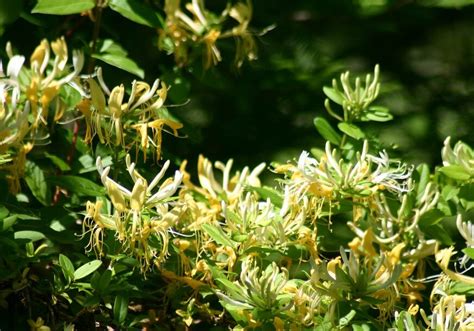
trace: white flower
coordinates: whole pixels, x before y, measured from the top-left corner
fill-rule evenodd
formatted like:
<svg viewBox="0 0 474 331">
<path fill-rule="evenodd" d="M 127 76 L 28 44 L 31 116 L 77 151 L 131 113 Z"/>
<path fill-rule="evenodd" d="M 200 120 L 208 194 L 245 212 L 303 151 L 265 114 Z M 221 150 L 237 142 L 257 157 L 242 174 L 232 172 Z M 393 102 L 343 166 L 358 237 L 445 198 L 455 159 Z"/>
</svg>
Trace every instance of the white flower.
<svg viewBox="0 0 474 331">
<path fill-rule="evenodd" d="M 474 176 L 474 152 L 471 147 L 464 143 L 460 141 L 455 144 L 454 149 L 451 148 L 450 143 L 450 137 L 447 137 L 444 142 L 444 146 L 442 150 L 442 157 L 444 166 L 449 166 L 456 165 L 463 168 L 471 177 Z"/>
<path fill-rule="evenodd" d="M 307 152 L 303 151 L 298 159 L 297 166 L 289 169 L 294 174 L 290 180 L 293 192 L 297 195 L 300 196 L 309 192 L 317 196 L 326 197 L 332 197 L 332 193 L 369 195 L 377 191 L 386 189 L 394 193 L 399 194 L 409 191 L 408 179 L 410 178 L 412 170 L 405 165 L 399 162 L 390 160 L 386 152 L 381 152 L 378 157 L 368 154 L 368 142 L 365 141 L 361 152 L 356 155 L 356 164 L 348 163 L 343 159 L 337 157 L 336 149 L 332 150 L 329 142 L 326 143 L 325 150 L 325 154 L 319 161 L 309 156 Z M 375 170 L 372 170 L 372 164 L 376 165 Z"/>
<path fill-rule="evenodd" d="M 131 191 L 108 177 L 110 167 L 103 167 L 102 162 L 100 157 L 98 157 L 96 163 L 98 171 L 101 177 L 101 181 L 108 191 L 109 195 L 114 195 L 120 201 L 130 200 L 130 208 L 136 202 L 139 208 L 150 208 L 157 207 L 158 204 L 166 202 L 166 199 L 171 198 L 178 189 L 183 177 L 182 173 L 178 170 L 176 171 L 173 179 L 169 178 L 164 181 L 156 193 L 152 194 L 152 191 L 163 177 L 170 164 L 170 160 L 166 162 L 160 172 L 154 178 L 149 185 L 145 179 L 135 170 L 135 163 L 130 162 L 130 157 L 127 153 L 126 160 L 127 169 L 134 183 L 134 187 Z M 118 197 L 114 192 L 120 192 L 122 198 Z M 114 197 L 112 197 L 112 202 L 114 202 Z"/>
</svg>

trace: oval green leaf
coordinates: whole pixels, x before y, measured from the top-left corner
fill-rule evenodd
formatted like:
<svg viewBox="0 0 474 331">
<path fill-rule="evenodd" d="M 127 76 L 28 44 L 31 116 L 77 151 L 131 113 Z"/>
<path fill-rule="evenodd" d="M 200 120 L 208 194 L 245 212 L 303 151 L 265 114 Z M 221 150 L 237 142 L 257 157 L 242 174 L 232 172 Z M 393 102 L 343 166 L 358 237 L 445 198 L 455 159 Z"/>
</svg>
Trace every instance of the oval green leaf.
<svg viewBox="0 0 474 331">
<path fill-rule="evenodd" d="M 0 216 L 0 231 L 5 231 L 12 227 L 16 222 L 17 220 L 17 215 L 11 215 L 2 219 Z"/>
<path fill-rule="evenodd" d="M 458 165 L 451 165 L 440 168 L 439 171 L 448 177 L 456 180 L 460 180 L 462 181 L 470 179 L 470 174 L 462 167 Z"/>
<path fill-rule="evenodd" d="M 144 78 L 144 72 L 134 61 L 127 57 L 123 55 L 111 54 L 93 54 L 92 57 L 102 61 L 110 65 L 126 71 L 139 77 L 142 79 Z"/>
<path fill-rule="evenodd" d="M 66 279 L 71 283 L 74 279 L 74 272 L 75 270 L 73 265 L 70 259 L 66 256 L 60 253 L 59 258 L 59 264 Z"/>
<path fill-rule="evenodd" d="M 127 315 L 128 309 L 128 297 L 121 295 L 117 295 L 114 302 L 113 310 L 114 316 L 117 322 L 120 324 L 124 322 Z"/>
<path fill-rule="evenodd" d="M 464 254 L 468 256 L 470 259 L 474 259 L 474 248 L 467 247 L 469 248 L 465 248 L 462 250 Z"/>
<path fill-rule="evenodd" d="M 108 4 L 110 8 L 118 13 L 124 17 L 136 23 L 140 24 L 154 28 L 163 26 L 163 20 L 161 16 L 150 7 L 146 5 L 142 2 L 135 0 L 110 0 Z"/>
<path fill-rule="evenodd" d="M 384 122 L 389 121 L 393 119 L 393 117 L 391 114 L 383 112 L 369 112 L 364 116 L 369 120 L 379 122 Z"/>
<path fill-rule="evenodd" d="M 67 0 L 38 0 L 38 2 L 34 8 L 33 7 L 32 13 L 48 14 L 57 15 L 64 15 L 77 14 L 91 9 L 95 7 L 95 0 L 73 0 L 75 1 Z"/>
<path fill-rule="evenodd" d="M 340 145 L 342 137 L 335 131 L 327 120 L 321 117 L 316 117 L 314 120 L 314 124 L 316 128 L 323 138 L 336 145 Z"/>
<path fill-rule="evenodd" d="M 105 188 L 85 178 L 76 176 L 58 176 L 48 178 L 48 181 L 53 184 L 64 188 L 71 192 L 75 193 L 79 195 L 88 196 L 96 196 L 105 194 Z"/>
<path fill-rule="evenodd" d="M 74 273 L 74 279 L 77 280 L 81 279 L 87 276 L 92 273 L 96 270 L 102 265 L 102 261 L 98 260 L 93 260 L 83 265 L 77 269 Z"/>
<path fill-rule="evenodd" d="M 330 87 L 324 86 L 323 89 L 324 94 L 331 100 L 336 103 L 340 105 L 342 105 L 344 100 L 344 98 L 342 94 L 334 89 Z"/>
<path fill-rule="evenodd" d="M 227 236 L 220 227 L 215 226 L 211 224 L 202 224 L 202 229 L 215 241 L 219 244 L 221 245 L 228 246 L 234 248 L 236 247 L 236 243 L 231 240 Z"/>
<path fill-rule="evenodd" d="M 45 180 L 44 174 L 41 168 L 31 161 L 27 161 L 26 163 L 25 180 L 32 193 L 38 201 L 42 204 L 46 206 L 50 204 L 51 197 L 49 189 Z"/>
<path fill-rule="evenodd" d="M 353 138 L 357 140 L 362 139 L 366 136 L 365 135 L 361 129 L 357 126 L 351 123 L 343 122 L 339 123 L 338 124 L 338 128 L 344 133 Z"/>
<path fill-rule="evenodd" d="M 14 238 L 17 239 L 26 239 L 31 241 L 34 242 L 45 238 L 45 236 L 43 233 L 36 231 L 29 230 L 25 230 L 23 231 L 18 231 L 14 233 Z"/>
</svg>

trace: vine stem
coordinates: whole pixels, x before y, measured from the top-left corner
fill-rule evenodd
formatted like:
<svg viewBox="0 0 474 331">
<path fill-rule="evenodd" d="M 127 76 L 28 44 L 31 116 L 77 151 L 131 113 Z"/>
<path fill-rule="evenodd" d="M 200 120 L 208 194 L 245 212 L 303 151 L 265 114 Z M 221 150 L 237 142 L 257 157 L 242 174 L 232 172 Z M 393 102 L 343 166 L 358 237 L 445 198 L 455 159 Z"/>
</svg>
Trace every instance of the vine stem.
<svg viewBox="0 0 474 331">
<path fill-rule="evenodd" d="M 95 8 L 94 7 L 95 15 L 94 25 L 92 37 L 92 42 L 87 71 L 90 74 L 92 74 L 94 70 L 94 64 L 95 60 L 92 56 L 96 50 L 97 45 L 97 41 L 99 37 L 101 21 L 102 13 L 105 3 L 103 0 L 99 0 Z M 73 125 L 73 134 L 70 149 L 66 160 L 69 166 L 72 164 L 75 152 L 77 141 L 78 136 L 80 129 L 80 123 L 76 120 Z M 57 185 L 52 201 L 52 205 L 56 205 L 58 203 L 62 193 L 61 188 Z"/>
<path fill-rule="evenodd" d="M 93 32 L 92 37 L 92 42 L 89 59 L 88 67 L 87 72 L 90 74 L 92 74 L 94 70 L 95 59 L 91 56 L 95 53 L 97 46 L 97 42 L 99 37 L 101 21 L 103 6 L 104 8 L 104 1 L 99 0 L 94 10 L 95 12 L 95 19 Z"/>
</svg>

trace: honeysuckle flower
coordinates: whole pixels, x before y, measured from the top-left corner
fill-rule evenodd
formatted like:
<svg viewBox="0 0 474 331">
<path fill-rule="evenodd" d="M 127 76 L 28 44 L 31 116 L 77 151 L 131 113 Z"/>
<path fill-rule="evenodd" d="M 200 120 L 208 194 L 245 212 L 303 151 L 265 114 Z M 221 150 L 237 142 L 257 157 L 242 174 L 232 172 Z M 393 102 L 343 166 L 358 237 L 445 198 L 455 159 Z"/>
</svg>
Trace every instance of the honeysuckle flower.
<svg viewBox="0 0 474 331">
<path fill-rule="evenodd" d="M 474 177 L 474 152 L 471 147 L 464 143 L 459 140 L 455 145 L 453 150 L 450 145 L 451 137 L 447 137 L 444 142 L 444 146 L 442 149 L 442 157 L 444 166 L 458 166 L 463 170 L 465 174 L 468 179 Z"/>
<path fill-rule="evenodd" d="M 86 247 L 86 251 L 94 250 L 98 256 L 103 256 L 103 241 L 104 231 L 107 229 L 113 230 L 117 230 L 117 224 L 113 216 L 101 213 L 103 203 L 100 199 L 94 203 L 88 201 L 86 205 L 86 213 L 83 224 L 83 236 L 90 233 L 90 239 L 88 244 Z"/>
<path fill-rule="evenodd" d="M 8 175 L 6 177 L 9 187 L 9 191 L 13 194 L 19 193 L 21 188 L 20 185 L 20 179 L 24 177 L 26 162 L 26 156 L 33 148 L 33 144 L 29 143 L 24 143 L 26 144 L 20 146 L 16 151 L 17 153 L 12 161 L 3 167 L 8 171 Z"/>
<path fill-rule="evenodd" d="M 466 247 L 469 248 L 474 248 L 474 225 L 470 221 L 466 222 L 463 222 L 460 214 L 457 217 L 456 221 L 456 225 L 459 232 L 466 241 Z M 461 260 L 461 266 L 465 267 L 467 262 L 470 260 L 469 256 L 465 254 L 463 258 Z"/>
<path fill-rule="evenodd" d="M 407 181 L 411 174 L 411 170 L 406 165 L 391 161 L 385 152 L 381 153 L 378 157 L 368 154 L 368 142 L 364 141 L 362 152 L 357 154 L 355 164 L 350 163 L 348 164 L 342 159 L 336 157 L 336 150 L 332 150 L 329 142 L 326 143 L 325 154 L 319 161 L 309 156 L 308 152 L 302 152 L 298 160 L 297 165 L 288 167 L 281 170 L 277 168 L 277 172 L 284 172 L 288 171 L 291 175 L 289 182 L 295 195 L 302 196 L 309 194 L 317 197 L 331 200 L 336 198 L 338 194 L 344 196 L 360 195 L 362 197 L 371 195 L 378 191 L 387 190 L 397 194 L 409 191 Z M 372 170 L 372 165 L 376 165 L 376 169 Z"/>
<path fill-rule="evenodd" d="M 210 160 L 200 154 L 198 161 L 198 177 L 200 188 L 189 181 L 185 182 L 186 187 L 199 193 L 207 197 L 211 205 L 216 204 L 220 209 L 220 199 L 223 199 L 227 205 L 233 205 L 243 193 L 246 185 L 253 186 L 260 186 L 260 181 L 258 177 L 265 167 L 265 163 L 260 164 L 252 170 L 248 167 L 244 167 L 241 172 L 237 171 L 232 177 L 231 173 L 233 162 L 232 158 L 225 164 L 218 161 L 214 164 L 215 168 L 222 172 L 222 182 L 218 182 L 215 178 L 214 169 Z M 180 168 L 183 172 L 186 163 Z"/>
<path fill-rule="evenodd" d="M 82 69 L 84 64 L 84 57 L 81 51 L 73 51 L 73 71 L 67 74 L 68 48 L 63 36 L 55 41 L 51 42 L 51 47 L 47 40 L 43 40 L 30 57 L 31 75 L 29 85 L 25 90 L 26 96 L 31 104 L 33 115 L 40 114 L 39 119 L 45 124 L 47 123 L 48 111 L 48 107 L 53 100 L 58 94 L 62 85 L 72 82 L 78 76 Z M 54 59 L 51 70 L 47 71 L 52 48 Z M 57 115 L 56 118 L 61 117 Z"/>
<path fill-rule="evenodd" d="M 31 331 L 49 331 L 52 329 L 46 325 L 45 324 L 44 320 L 40 317 L 39 317 L 35 320 L 37 321 L 34 321 L 30 319 L 27 321 L 29 326 L 30 326 Z"/>
<path fill-rule="evenodd" d="M 419 221 L 423 215 L 434 208 L 438 202 L 440 193 L 434 184 L 430 182 L 426 184 L 423 191 L 419 192 L 419 196 L 414 202 L 410 203 L 409 202 L 413 195 L 410 191 L 398 197 L 400 205 L 396 208 L 396 215 L 390 206 L 385 193 L 379 192 L 371 197 L 371 202 L 370 206 L 371 214 L 367 219 L 372 229 L 374 237 L 374 241 L 379 244 L 384 251 L 388 251 L 400 245 L 404 246 L 403 257 L 412 261 L 417 261 L 429 255 L 433 255 L 436 250 L 436 240 L 425 238 L 424 232 L 419 229 Z M 348 225 L 360 239 L 364 237 L 364 231 L 356 221 L 349 221 Z M 408 180 L 407 187 L 412 187 L 411 181 Z"/>
<path fill-rule="evenodd" d="M 101 143 L 122 146 L 127 150 L 134 145 L 141 149 L 145 160 L 150 144 L 155 147 L 155 157 L 158 161 L 161 156 L 162 133 L 165 126 L 171 128 L 173 134 L 177 136 L 182 124 L 168 118 L 162 118 L 157 111 L 163 107 L 167 94 L 167 86 L 159 80 L 155 80 L 152 86 L 140 81 L 133 81 L 131 91 L 127 101 L 125 97 L 125 89 L 123 85 L 116 86 L 110 91 L 102 80 L 101 71 L 97 71 L 98 83 L 92 78 L 87 79 L 90 92 L 90 101 L 84 99 L 77 107 L 85 117 L 87 127 L 86 142 L 90 143 L 96 134 Z"/>
<path fill-rule="evenodd" d="M 424 318 L 430 330 L 443 331 L 448 331 L 461 330 L 466 331 L 474 329 L 474 302 L 466 303 L 466 297 L 463 295 L 446 295 L 441 298 L 438 304 L 434 307 L 432 316 L 428 319 L 423 311 Z"/>
<path fill-rule="evenodd" d="M 193 0 L 185 4 L 186 12 L 181 9 L 181 0 L 166 0 L 164 9 L 166 14 L 166 23 L 164 29 L 160 30 L 160 46 L 170 52 L 174 53 L 176 61 L 179 65 L 184 65 L 187 63 L 190 50 L 196 44 L 203 43 L 205 52 L 203 57 L 204 67 L 208 68 L 219 63 L 222 59 L 221 54 L 216 45 L 217 40 L 231 37 L 235 38 L 237 47 L 235 61 L 237 67 L 241 66 L 245 58 L 252 60 L 256 58 L 256 46 L 253 37 L 249 31 L 248 27 L 252 14 L 252 8 L 250 2 L 240 2 L 228 7 L 219 15 L 212 13 L 205 9 L 203 0 Z M 228 17 L 233 19 L 234 26 L 227 30 L 223 30 L 227 25 Z"/>
<path fill-rule="evenodd" d="M 175 193 L 181 183 L 182 175 L 180 171 L 176 171 L 173 179 L 169 178 L 162 183 L 159 189 L 156 193 L 152 194 L 152 191 L 157 185 L 163 177 L 170 164 L 170 161 L 165 162 L 161 170 L 149 184 L 135 169 L 135 163 L 131 162 L 129 155 L 127 153 L 126 160 L 127 170 L 135 184 L 132 191 L 129 190 L 108 177 L 110 167 L 103 167 L 102 162 L 99 156 L 96 162 L 97 168 L 104 186 L 108 191 L 112 198 L 112 202 L 116 208 L 120 211 L 128 209 L 138 211 L 143 208 L 154 208 L 160 203 L 169 198 Z"/>
<path fill-rule="evenodd" d="M 455 254 L 454 247 L 451 247 L 440 250 L 435 254 L 436 261 L 438 265 L 447 276 L 452 280 L 462 282 L 470 285 L 474 285 L 474 277 L 467 276 L 460 273 L 455 272 L 449 269 L 449 264 L 451 260 L 451 257 Z"/>
<path fill-rule="evenodd" d="M 129 154 L 126 158 L 127 171 L 134 183 L 133 188 L 129 190 L 109 177 L 110 167 L 104 167 L 100 157 L 97 158 L 96 166 L 113 207 L 113 214 L 100 212 L 100 206 L 89 204 L 84 224 L 91 230 L 91 241 L 90 246 L 101 252 L 101 237 L 105 228 L 115 231 L 118 240 L 125 244 L 124 249 L 129 250 L 142 262 L 142 268 L 145 272 L 153 263 L 159 265 L 166 257 L 168 253 L 169 232 L 177 221 L 181 212 L 179 207 L 170 210 L 170 201 L 181 183 L 182 177 L 180 171 L 175 172 L 174 178 L 168 178 L 162 181 L 165 173 L 169 166 L 170 162 L 166 162 L 161 170 L 150 183 L 135 169 L 135 163 L 131 162 Z M 161 243 L 161 248 L 156 245 L 150 246 L 148 241 L 153 237 Z M 157 191 L 152 193 L 160 182 L 162 182 Z"/>
<path fill-rule="evenodd" d="M 239 281 L 234 282 L 226 281 L 221 282 L 225 290 L 215 292 L 221 300 L 230 305 L 242 309 L 251 309 L 255 308 L 263 310 L 272 310 L 274 313 L 290 309 L 292 305 L 291 299 L 293 295 L 282 293 L 283 288 L 287 285 L 289 274 L 285 268 L 279 268 L 274 262 L 268 266 L 265 270 L 261 271 L 252 259 L 245 259 L 242 263 Z"/>
<path fill-rule="evenodd" d="M 315 317 L 325 312 L 328 307 L 324 303 L 325 296 L 315 289 L 314 288 L 312 282 L 309 280 L 304 283 L 300 286 L 296 288 L 296 291 L 293 298 L 294 302 L 294 310 L 295 318 L 293 319 L 295 324 L 299 326 L 304 326 L 309 327 L 315 323 Z M 310 271 L 312 276 L 314 273 L 314 269 Z"/>
</svg>

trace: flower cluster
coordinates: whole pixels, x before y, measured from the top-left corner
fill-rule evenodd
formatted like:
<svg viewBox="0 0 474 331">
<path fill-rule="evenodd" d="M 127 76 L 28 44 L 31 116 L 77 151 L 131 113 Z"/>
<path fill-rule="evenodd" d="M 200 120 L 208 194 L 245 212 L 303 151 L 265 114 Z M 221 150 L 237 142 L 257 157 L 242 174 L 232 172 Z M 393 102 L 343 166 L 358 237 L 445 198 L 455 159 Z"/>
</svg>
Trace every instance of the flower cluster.
<svg viewBox="0 0 474 331">
<path fill-rule="evenodd" d="M 103 203 L 100 199 L 95 203 L 88 202 L 84 225 L 89 229 L 91 239 L 89 245 L 90 249 L 94 249 L 98 254 L 102 255 L 102 237 L 106 229 L 115 231 L 117 239 L 123 244 L 124 250 L 132 252 L 141 262 L 144 270 L 148 269 L 152 263 L 159 264 L 166 258 L 168 248 L 169 232 L 177 220 L 171 208 L 173 204 L 169 199 L 173 196 L 181 182 L 183 176 L 179 171 L 175 172 L 174 178 L 168 178 L 162 182 L 157 191 L 153 195 L 152 192 L 162 179 L 169 165 L 169 160 L 165 163 L 161 170 L 150 183 L 135 169 L 135 164 L 130 161 L 130 155 L 126 156 L 127 171 L 134 183 L 133 188 L 129 190 L 109 177 L 110 167 L 103 167 L 100 157 L 96 163 L 103 184 L 111 201 L 112 207 L 111 211 L 104 210 Z M 152 239 L 161 243 L 158 245 L 149 245 Z"/>
<path fill-rule="evenodd" d="M 450 206 L 452 195 L 444 186 L 454 171 L 470 172 L 469 146 L 460 143 L 451 151 L 448 142 L 443 150 L 444 166 L 431 175 L 426 165 L 414 168 L 389 157 L 385 150 L 370 150 L 368 140 L 357 142 L 355 138 L 334 149 L 328 141 L 318 158 L 303 151 L 298 159 L 273 167 L 274 172 L 281 176 L 274 187 L 263 186 L 259 177 L 265 168 L 265 164 L 232 172 L 233 161 L 213 162 L 201 155 L 197 163 L 197 180 L 193 180 L 186 161 L 182 162 L 174 177 L 164 180 L 156 193 L 151 193 L 171 164 L 167 161 L 156 177 L 149 182 L 135 169 L 136 165 L 126 158 L 126 171 L 134 183 L 130 190 L 110 177 L 110 170 L 97 158 L 97 168 L 109 199 L 88 203 L 84 225 L 91 238 L 90 247 L 101 253 L 106 249 L 101 245 L 105 235 L 112 235 L 123 244 L 122 250 L 131 254 L 140 263 L 143 273 L 156 269 L 168 284 L 166 293 L 172 293 L 177 286 L 184 286 L 189 290 L 182 300 L 186 307 L 175 312 L 188 327 L 200 313 L 215 321 L 221 314 L 207 310 L 212 303 L 205 298 L 211 293 L 242 328 L 304 329 L 324 325 L 329 329 L 360 325 L 364 319 L 378 329 L 385 329 L 392 323 L 395 328 L 419 330 L 424 323 L 429 328 L 443 330 L 468 329 L 473 325 L 472 308 L 468 297 L 456 293 L 458 284 L 474 285 L 474 278 L 464 274 L 470 270 L 473 242 L 472 223 L 462 221 L 463 208 L 469 210 L 468 193 L 461 200 L 454 215 Z M 441 222 L 451 222 L 454 216 L 460 234 L 466 241 L 465 255 L 456 260 L 453 246 L 449 247 Z M 427 313 L 418 305 L 429 300 L 431 312 Z M 430 257 L 437 263 L 427 270 L 426 257 Z M 119 102 L 125 110 L 134 98 L 127 103 Z"/>
<path fill-rule="evenodd" d="M 54 124 L 65 124 L 59 121 L 67 116 L 66 123 L 84 118 L 86 125 L 84 141 L 90 144 L 96 135 L 101 143 L 122 147 L 127 151 L 132 149 L 136 151 L 141 150 L 145 161 L 151 148 L 156 160 L 160 160 L 163 130 L 169 128 L 175 136 L 182 125 L 167 112 L 164 106 L 166 99 L 168 87 L 157 79 L 152 86 L 142 81 L 133 81 L 128 99 L 123 85 L 117 86 L 110 90 L 104 82 L 100 68 L 92 75 L 80 75 L 84 62 L 84 55 L 78 51 L 72 51 L 72 64 L 68 65 L 70 58 L 65 38 L 62 37 L 50 43 L 44 39 L 31 55 L 29 68 L 25 64 L 25 57 L 21 55 L 14 55 L 10 44 L 6 47 L 9 60 L 5 72 L 0 64 L 0 156 L 7 161 L 2 162 L 2 168 L 7 171 L 10 191 L 17 194 L 20 190 L 20 178 L 24 177 L 26 156 L 36 144 L 48 144 L 50 127 Z"/>
<path fill-rule="evenodd" d="M 14 55 L 11 45 L 7 45 L 6 53 L 10 56 L 5 73 L 0 62 L 0 155 L 10 154 L 10 162 L 3 166 L 7 171 L 10 191 L 16 194 L 20 189 L 20 178 L 24 176 L 26 155 L 33 149 L 34 145 L 47 140 L 49 135 L 46 128 L 48 121 L 58 122 L 69 107 L 74 107 L 63 100 L 60 94 L 77 86 L 77 80 L 84 63 L 84 58 L 81 52 L 73 50 L 72 59 L 72 66 L 68 64 L 69 57 L 67 45 L 64 37 L 50 43 L 44 39 L 31 55 L 29 68 L 25 64 L 25 57 L 21 55 Z M 55 112 L 53 116 L 49 116 L 51 112 Z"/>
<path fill-rule="evenodd" d="M 250 1 L 242 2 L 238 2 L 232 6 L 228 6 L 220 15 L 206 10 L 204 6 L 204 0 L 193 0 L 185 4 L 186 11 L 182 10 L 180 0 L 165 0 L 166 21 L 164 29 L 160 31 L 160 47 L 174 54 L 177 63 L 183 65 L 187 63 L 189 55 L 192 49 L 199 45 L 203 46 L 204 53 L 203 57 L 204 67 L 208 68 L 219 63 L 222 59 L 221 54 L 216 44 L 217 40 L 233 37 L 236 41 L 236 50 L 235 63 L 239 68 L 245 59 L 252 60 L 256 59 L 256 46 L 252 35 L 248 29 L 248 26 L 252 16 L 252 9 Z M 229 17 L 237 24 L 230 28 L 225 30 L 224 26 L 229 24 Z"/>
<path fill-rule="evenodd" d="M 128 100 L 125 99 L 125 89 L 123 85 L 117 86 L 110 91 L 103 80 L 100 68 L 97 72 L 98 83 L 92 78 L 87 79 L 91 98 L 84 98 L 77 107 L 85 117 L 87 128 L 85 139 L 89 144 L 96 135 L 102 144 L 111 144 L 117 146 L 121 146 L 126 150 L 136 147 L 141 149 L 145 160 L 151 144 L 155 149 L 155 158 L 159 161 L 161 154 L 162 132 L 165 126 L 170 127 L 174 135 L 178 135 L 177 130 L 181 128 L 182 124 L 168 117 L 164 116 L 162 112 L 167 94 L 167 86 L 158 80 L 151 86 L 141 81 L 133 81 L 130 94 Z"/>
</svg>

